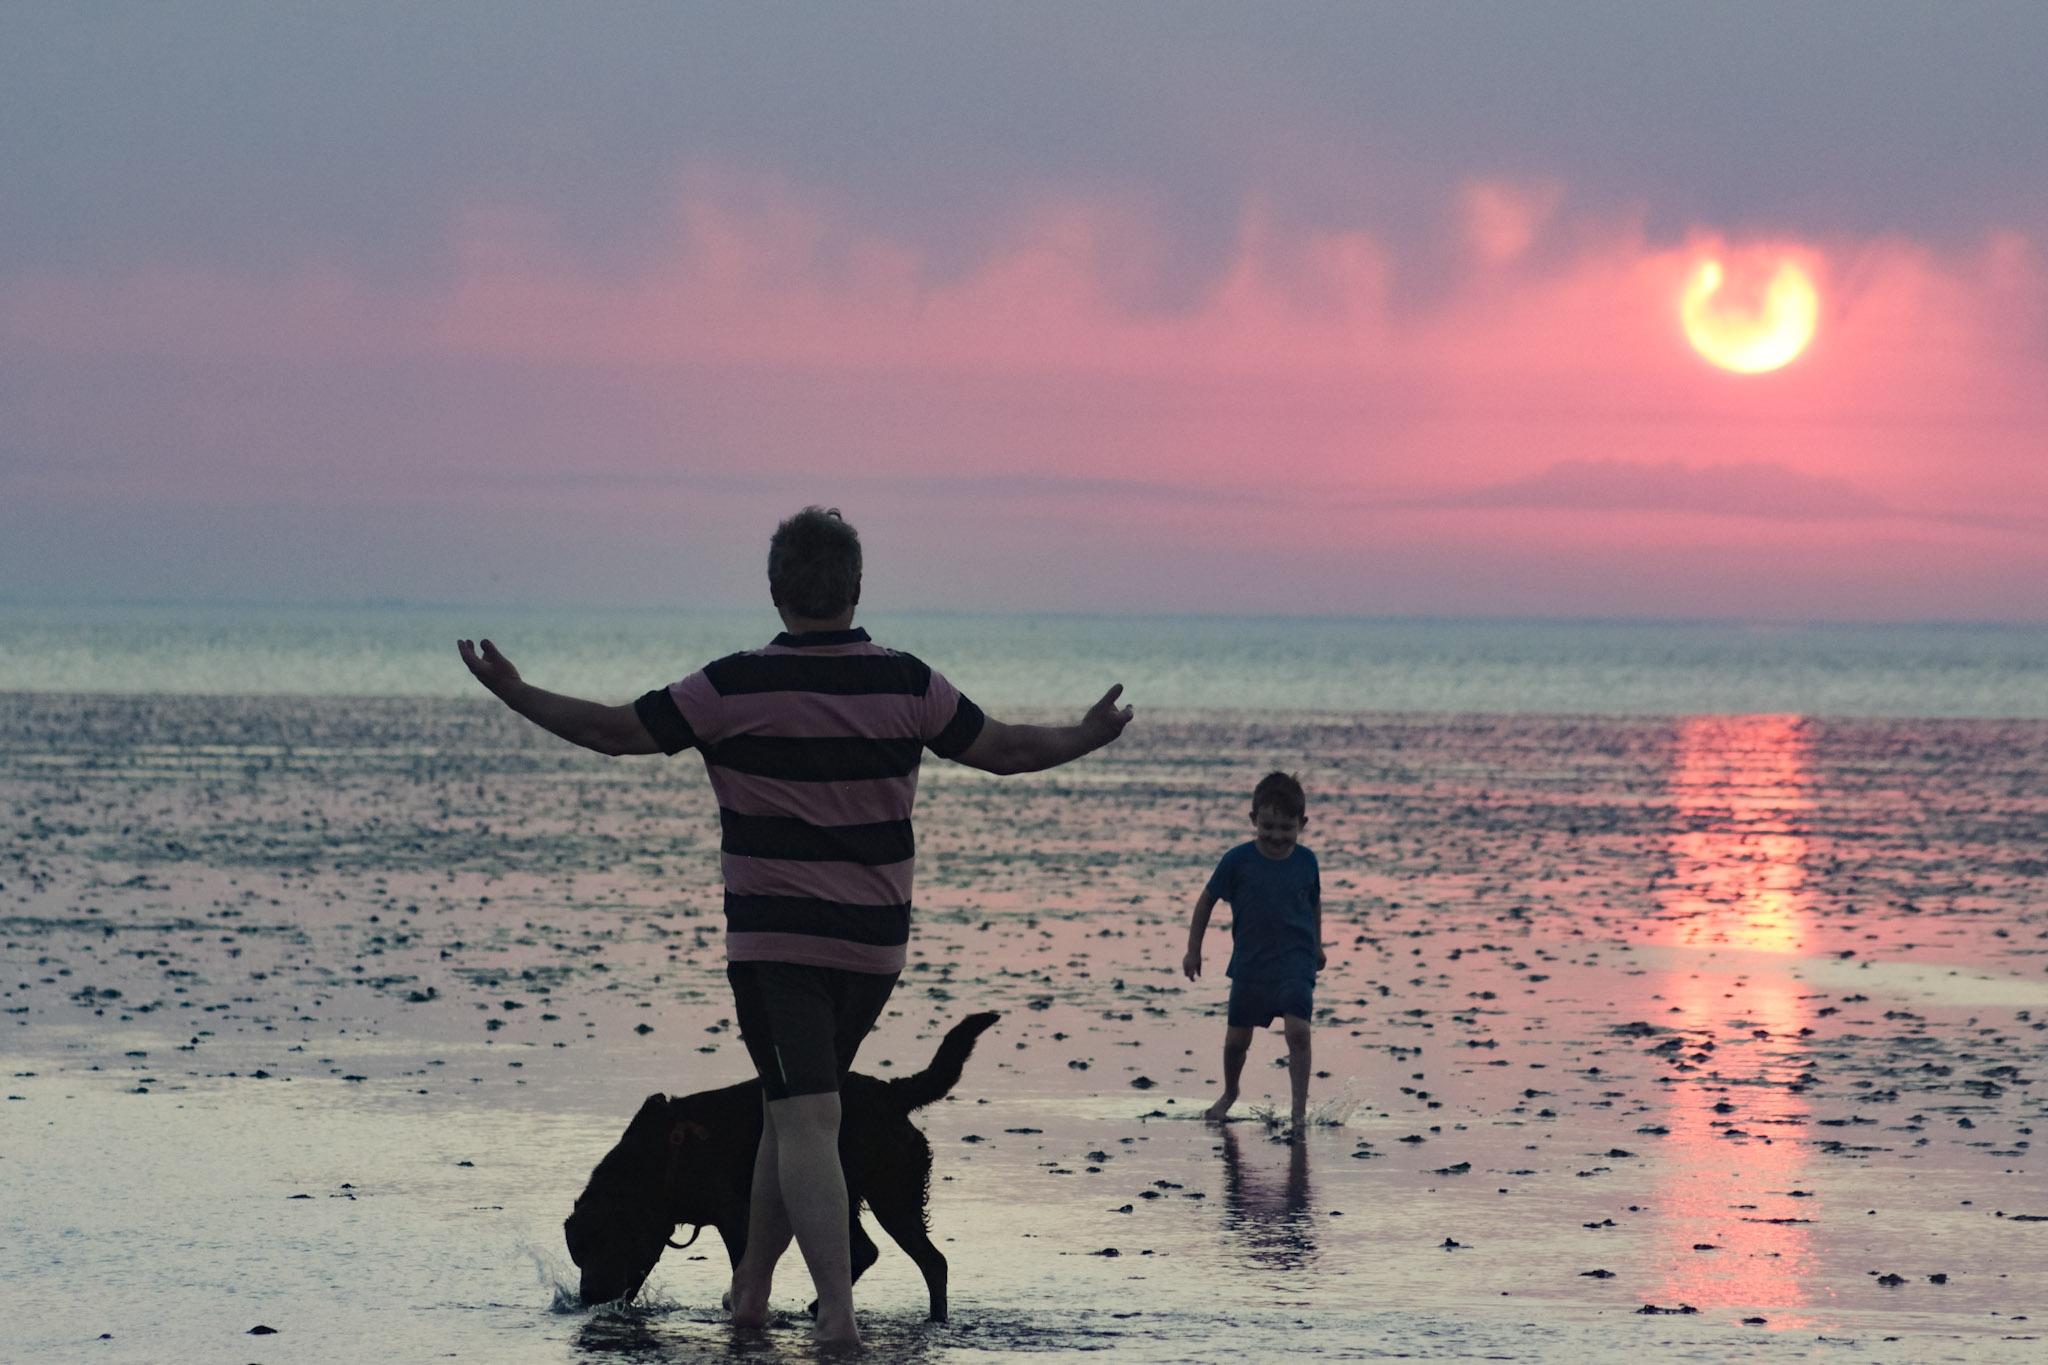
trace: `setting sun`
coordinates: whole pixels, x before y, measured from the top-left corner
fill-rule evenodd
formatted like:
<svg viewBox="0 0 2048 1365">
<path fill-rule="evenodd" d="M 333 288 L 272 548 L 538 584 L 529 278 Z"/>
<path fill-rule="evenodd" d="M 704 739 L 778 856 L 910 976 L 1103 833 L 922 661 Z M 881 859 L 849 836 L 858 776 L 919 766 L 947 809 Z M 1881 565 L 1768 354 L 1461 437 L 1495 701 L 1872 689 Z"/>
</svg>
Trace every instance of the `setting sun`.
<svg viewBox="0 0 2048 1365">
<path fill-rule="evenodd" d="M 1782 367 L 1802 353 L 1814 335 L 1818 313 L 1818 295 L 1812 280 L 1800 266 L 1788 259 L 1780 262 L 1764 287 L 1744 298 L 1739 291 L 1724 291 L 1726 272 L 1720 259 L 1707 259 L 1693 272 L 1681 299 L 1681 319 L 1688 340 L 1700 355 L 1719 368 L 1746 374 L 1764 373 Z"/>
</svg>

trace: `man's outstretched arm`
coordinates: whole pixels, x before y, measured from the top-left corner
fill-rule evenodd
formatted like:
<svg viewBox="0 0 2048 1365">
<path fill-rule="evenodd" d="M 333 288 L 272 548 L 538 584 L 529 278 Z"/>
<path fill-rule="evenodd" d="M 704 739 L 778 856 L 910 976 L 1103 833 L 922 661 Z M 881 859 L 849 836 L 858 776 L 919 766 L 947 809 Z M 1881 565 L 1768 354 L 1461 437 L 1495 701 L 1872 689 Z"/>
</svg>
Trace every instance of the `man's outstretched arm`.
<svg viewBox="0 0 2048 1365">
<path fill-rule="evenodd" d="M 1118 683 L 1090 708 L 1078 724 L 1066 726 L 1011 725 L 989 718 L 974 741 L 956 757 L 958 762 L 989 772 L 1004 775 L 1045 770 L 1067 763 L 1116 740 L 1133 717 L 1133 708 L 1115 706 L 1123 687 Z"/>
<path fill-rule="evenodd" d="M 510 661 L 486 638 L 478 646 L 468 639 L 458 640 L 458 652 L 473 675 L 508 707 L 539 726 L 572 743 L 605 755 L 652 754 L 662 750 L 640 719 L 632 705 L 612 706 L 545 691 L 525 682 Z"/>
</svg>

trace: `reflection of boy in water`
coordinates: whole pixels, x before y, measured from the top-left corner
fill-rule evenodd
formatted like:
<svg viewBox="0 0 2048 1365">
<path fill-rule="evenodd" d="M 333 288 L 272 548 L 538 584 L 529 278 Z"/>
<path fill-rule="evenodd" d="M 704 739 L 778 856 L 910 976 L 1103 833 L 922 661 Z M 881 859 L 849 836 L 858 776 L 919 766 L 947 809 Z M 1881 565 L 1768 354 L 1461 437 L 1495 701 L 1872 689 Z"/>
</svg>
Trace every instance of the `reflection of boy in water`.
<svg viewBox="0 0 2048 1365">
<path fill-rule="evenodd" d="M 1235 1129 L 1227 1126 L 1222 1129 L 1224 1168 L 1223 1227 L 1243 1239 L 1252 1258 L 1276 1269 L 1297 1269 L 1315 1256 L 1317 1248 L 1313 1235 L 1313 1219 L 1309 1211 L 1310 1194 L 1307 1143 L 1287 1142 L 1289 1156 L 1284 1184 L 1278 1189 L 1244 1158 Z"/>
<path fill-rule="evenodd" d="M 1298 1136 L 1304 1126 L 1311 1064 L 1310 1021 L 1315 976 L 1327 962 L 1320 941 L 1320 884 L 1317 858 L 1297 841 L 1305 822 L 1305 795 L 1296 778 L 1275 771 L 1259 781 L 1253 795 L 1252 820 L 1257 838 L 1224 854 L 1194 908 L 1183 969 L 1190 981 L 1201 975 L 1201 945 L 1215 903 L 1222 899 L 1233 906 L 1233 949 L 1227 972 L 1231 979 L 1224 1053 L 1224 1092 L 1205 1115 L 1210 1120 L 1222 1121 L 1238 1097 L 1240 1077 L 1253 1032 L 1280 1017 L 1289 1051 L 1293 1127 Z"/>
</svg>

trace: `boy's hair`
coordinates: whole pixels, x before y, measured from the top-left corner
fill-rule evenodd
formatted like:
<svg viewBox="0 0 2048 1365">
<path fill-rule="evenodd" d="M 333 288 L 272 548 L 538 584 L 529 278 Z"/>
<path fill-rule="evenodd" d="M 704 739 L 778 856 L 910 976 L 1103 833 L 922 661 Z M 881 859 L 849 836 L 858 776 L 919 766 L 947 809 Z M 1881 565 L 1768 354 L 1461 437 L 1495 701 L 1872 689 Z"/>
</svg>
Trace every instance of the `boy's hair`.
<svg viewBox="0 0 2048 1365">
<path fill-rule="evenodd" d="M 811 505 L 780 523 L 771 537 L 768 559 L 768 575 L 773 603 L 798 616 L 821 621 L 835 617 L 857 604 L 862 570 L 862 554 L 857 531 L 843 519 L 839 510 Z"/>
<path fill-rule="evenodd" d="M 1287 817 L 1299 821 L 1305 817 L 1305 794 L 1298 780 L 1290 774 L 1274 771 L 1262 778 L 1255 788 L 1252 800 L 1252 810 L 1254 819 L 1261 808 L 1270 808 Z"/>
</svg>

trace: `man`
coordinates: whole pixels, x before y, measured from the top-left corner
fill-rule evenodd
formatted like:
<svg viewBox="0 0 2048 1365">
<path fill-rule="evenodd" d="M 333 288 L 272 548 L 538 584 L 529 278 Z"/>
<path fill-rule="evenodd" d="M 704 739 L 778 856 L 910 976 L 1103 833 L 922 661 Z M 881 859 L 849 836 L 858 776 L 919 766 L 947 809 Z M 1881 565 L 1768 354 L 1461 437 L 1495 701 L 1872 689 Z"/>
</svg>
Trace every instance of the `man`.
<svg viewBox="0 0 2048 1365">
<path fill-rule="evenodd" d="M 754 1171 L 747 1245 L 733 1275 L 729 1306 L 736 1326 L 765 1325 L 773 1270 L 793 1234 L 817 1289 L 820 1343 L 859 1344 L 852 1308 L 847 1196 L 837 1153 L 841 1082 L 903 968 L 912 898 L 912 806 L 922 750 L 997 774 L 1039 771 L 1071 761 L 1115 740 L 1133 716 L 1114 685 L 1074 726 L 1040 727 L 996 722 L 921 660 L 877 645 L 852 624 L 860 595 L 862 559 L 858 535 L 835 509 L 808 508 L 778 525 L 768 550 L 769 592 L 786 630 L 764 649 L 731 655 L 630 704 L 614 706 L 548 693 L 526 683 L 490 640 L 457 643 L 471 673 L 514 711 L 566 740 L 610 756 L 700 749 L 720 808 L 729 978 L 744 1043 L 763 1082 L 766 1121 Z"/>
</svg>

